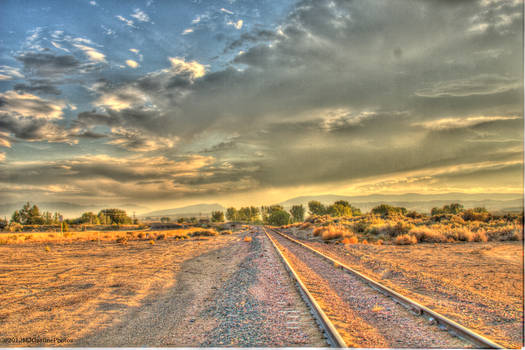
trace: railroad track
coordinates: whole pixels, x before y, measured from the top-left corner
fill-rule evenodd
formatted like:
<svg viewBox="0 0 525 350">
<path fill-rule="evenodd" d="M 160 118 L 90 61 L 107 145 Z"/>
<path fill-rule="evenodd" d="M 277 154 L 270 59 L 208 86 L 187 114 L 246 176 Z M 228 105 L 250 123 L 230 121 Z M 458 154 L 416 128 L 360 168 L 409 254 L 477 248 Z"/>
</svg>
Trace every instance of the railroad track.
<svg viewBox="0 0 525 350">
<path fill-rule="evenodd" d="M 301 294 L 311 309 L 313 314 L 333 347 L 443 347 L 450 348 L 467 347 L 500 349 L 504 347 L 488 339 L 407 297 L 400 294 L 344 264 L 277 230 L 270 228 L 264 228 L 265 233 L 279 254 L 291 276 L 295 280 Z M 374 299 L 378 303 L 373 307 L 369 306 Z M 383 313 L 381 308 L 385 308 L 388 312 Z M 418 335 L 422 342 L 417 342 Z"/>
</svg>

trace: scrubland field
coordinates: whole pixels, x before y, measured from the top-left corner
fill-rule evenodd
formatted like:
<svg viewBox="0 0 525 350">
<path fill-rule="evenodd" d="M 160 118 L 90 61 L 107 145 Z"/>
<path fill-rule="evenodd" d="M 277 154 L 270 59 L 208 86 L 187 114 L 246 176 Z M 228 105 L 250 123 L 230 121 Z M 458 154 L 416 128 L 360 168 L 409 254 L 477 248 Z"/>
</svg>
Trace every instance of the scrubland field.
<svg viewBox="0 0 525 350">
<path fill-rule="evenodd" d="M 90 231 L 74 232 L 26 232 L 0 233 L 0 346 L 238 346 L 326 346 L 322 336 L 261 230 L 253 226 L 238 226 L 234 232 L 216 224 L 207 228 L 195 227 L 173 230 Z M 467 217 L 463 214 L 438 217 L 366 214 L 352 217 L 311 216 L 303 222 L 281 226 L 282 232 L 289 234 L 454 320 L 509 347 L 520 347 L 523 342 L 523 228 L 520 217 Z"/>
<path fill-rule="evenodd" d="M 519 219 L 507 220 L 501 218 L 483 221 L 478 220 L 464 221 L 461 215 L 447 215 L 438 222 L 429 217 L 410 218 L 405 216 L 383 217 L 372 215 L 366 215 L 361 217 L 333 218 L 326 216 L 310 217 L 305 223 L 282 226 L 282 230 L 323 252 L 374 278 L 397 291 L 494 340 L 510 347 L 520 347 L 523 341 L 523 227 Z"/>
</svg>

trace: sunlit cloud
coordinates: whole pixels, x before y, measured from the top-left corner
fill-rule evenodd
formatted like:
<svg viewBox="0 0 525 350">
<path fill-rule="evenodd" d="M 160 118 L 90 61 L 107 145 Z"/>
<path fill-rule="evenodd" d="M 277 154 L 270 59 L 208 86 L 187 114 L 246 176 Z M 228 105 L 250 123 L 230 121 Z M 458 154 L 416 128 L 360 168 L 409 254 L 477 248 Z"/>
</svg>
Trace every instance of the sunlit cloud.
<svg viewBox="0 0 525 350">
<path fill-rule="evenodd" d="M 62 101 L 54 101 L 43 99 L 35 95 L 27 93 L 18 93 L 14 91 L 8 91 L 4 93 L 0 93 L 0 101 L 3 101 L 0 105 L 0 113 L 9 114 L 13 114 L 22 117 L 27 117 L 50 120 L 62 118 L 63 110 L 67 105 Z"/>
<path fill-rule="evenodd" d="M 487 123 L 497 121 L 503 121 L 520 119 L 522 117 L 514 116 L 473 116 L 475 117 L 455 118 L 443 118 L 435 120 L 429 121 L 424 122 L 414 123 L 415 126 L 421 126 L 428 129 L 435 130 L 442 130 L 469 127 L 484 123 Z"/>
<path fill-rule="evenodd" d="M 177 73 L 181 73 L 186 72 L 191 74 L 192 78 L 200 78 L 206 74 L 206 66 L 203 65 L 196 61 L 185 61 L 185 59 L 180 57 L 169 57 L 169 60 L 172 66 L 173 71 Z"/>
<path fill-rule="evenodd" d="M 236 22 L 231 21 L 227 22 L 227 25 L 232 26 L 233 26 L 238 30 L 240 30 L 242 28 L 243 24 L 243 20 L 239 20 Z"/>
<path fill-rule="evenodd" d="M 190 28 L 185 29 L 182 33 L 182 35 L 186 35 L 194 32 L 194 29 Z"/>
<path fill-rule="evenodd" d="M 137 68 L 139 65 L 136 61 L 128 59 L 127 61 L 126 59 L 126 63 L 129 67 L 133 68 Z"/>
<path fill-rule="evenodd" d="M 91 61 L 98 62 L 106 62 L 106 56 L 102 53 L 95 49 L 89 46 L 78 44 L 73 44 L 75 47 L 83 51 L 88 57 Z"/>
</svg>

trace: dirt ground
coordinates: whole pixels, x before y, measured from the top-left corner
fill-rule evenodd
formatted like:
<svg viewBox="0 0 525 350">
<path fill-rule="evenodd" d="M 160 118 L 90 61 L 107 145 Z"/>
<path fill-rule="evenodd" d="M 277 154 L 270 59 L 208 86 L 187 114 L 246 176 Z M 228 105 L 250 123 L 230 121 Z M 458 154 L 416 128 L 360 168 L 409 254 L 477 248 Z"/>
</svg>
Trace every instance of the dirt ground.
<svg viewBox="0 0 525 350">
<path fill-rule="evenodd" d="M 450 244 L 421 244 L 410 246 L 384 245 L 383 246 L 358 244 L 348 245 L 338 245 L 304 241 L 316 248 L 402 293 L 456 321 L 505 346 L 519 348 L 523 346 L 523 242 L 456 243 Z"/>
<path fill-rule="evenodd" d="M 156 241 L 152 245 L 149 240 L 131 241 L 125 245 L 112 242 L 96 242 L 84 241 L 57 243 L 21 243 L 0 246 L 0 346 L 193 346 L 257 345 L 292 346 L 325 346 L 325 340 L 278 261 L 254 233 L 242 232 L 231 235 L 182 240 L 168 239 Z M 243 238 L 248 235 L 253 236 L 252 242 L 245 242 Z M 300 330 L 294 327 L 300 321 Z"/>
</svg>

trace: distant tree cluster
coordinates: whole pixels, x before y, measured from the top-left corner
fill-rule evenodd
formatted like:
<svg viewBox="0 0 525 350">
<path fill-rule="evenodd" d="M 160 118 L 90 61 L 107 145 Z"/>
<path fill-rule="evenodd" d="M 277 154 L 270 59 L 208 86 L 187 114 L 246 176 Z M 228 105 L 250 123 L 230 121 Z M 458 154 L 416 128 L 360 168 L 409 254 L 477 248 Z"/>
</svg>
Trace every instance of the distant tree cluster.
<svg viewBox="0 0 525 350">
<path fill-rule="evenodd" d="M 331 205 L 327 206 L 318 201 L 312 201 L 308 202 L 308 207 L 311 215 L 329 215 L 333 217 L 350 216 L 356 216 L 361 215 L 361 209 L 354 207 L 348 202 L 344 200 L 338 200 Z"/>
<path fill-rule="evenodd" d="M 399 207 L 393 206 L 386 204 L 380 204 L 372 209 L 371 212 L 374 214 L 379 215 L 383 217 L 389 217 L 408 214 L 407 213 L 407 209 L 403 207 Z"/>
<path fill-rule="evenodd" d="M 32 205 L 28 202 L 19 210 L 17 210 L 12 214 L 11 221 L 12 222 L 24 225 L 47 225 L 58 224 L 61 220 L 62 216 L 56 212 L 53 214 L 47 211 L 42 213 L 36 204 Z"/>
</svg>

